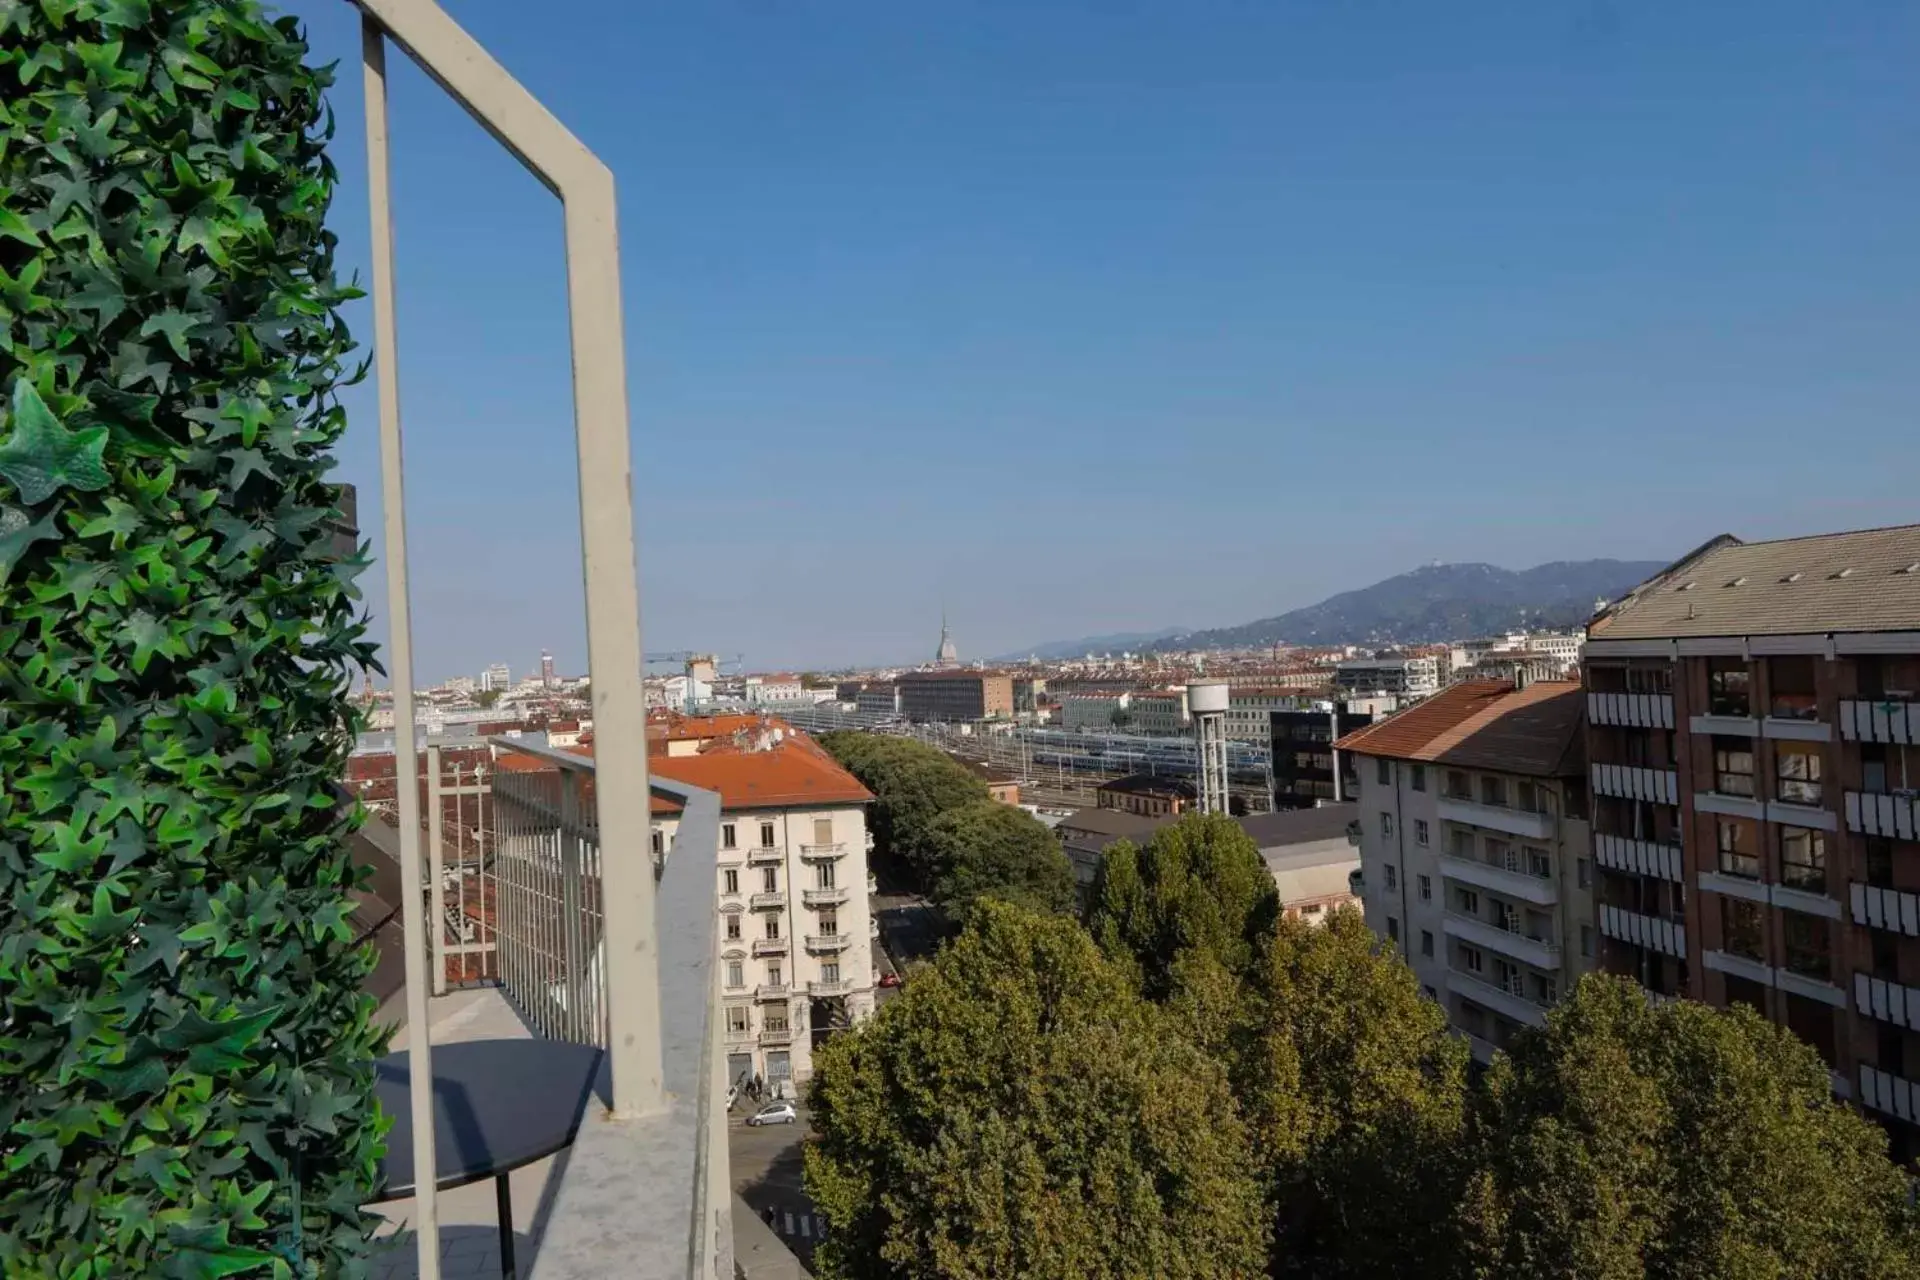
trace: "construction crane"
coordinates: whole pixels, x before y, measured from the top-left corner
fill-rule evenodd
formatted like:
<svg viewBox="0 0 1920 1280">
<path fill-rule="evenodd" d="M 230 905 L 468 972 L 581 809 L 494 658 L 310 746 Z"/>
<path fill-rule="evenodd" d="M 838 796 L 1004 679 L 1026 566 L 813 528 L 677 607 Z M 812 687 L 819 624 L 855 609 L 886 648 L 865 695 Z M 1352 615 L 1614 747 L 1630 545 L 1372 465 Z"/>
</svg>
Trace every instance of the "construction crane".
<svg viewBox="0 0 1920 1280">
<path fill-rule="evenodd" d="M 643 661 L 646 665 L 681 664 L 687 681 L 684 711 L 687 715 L 695 714 L 697 707 L 697 690 L 704 672 L 704 681 L 711 688 L 716 677 L 729 671 L 738 672 L 744 659 L 744 654 L 720 655 L 708 652 L 686 651 L 644 653 Z"/>
</svg>

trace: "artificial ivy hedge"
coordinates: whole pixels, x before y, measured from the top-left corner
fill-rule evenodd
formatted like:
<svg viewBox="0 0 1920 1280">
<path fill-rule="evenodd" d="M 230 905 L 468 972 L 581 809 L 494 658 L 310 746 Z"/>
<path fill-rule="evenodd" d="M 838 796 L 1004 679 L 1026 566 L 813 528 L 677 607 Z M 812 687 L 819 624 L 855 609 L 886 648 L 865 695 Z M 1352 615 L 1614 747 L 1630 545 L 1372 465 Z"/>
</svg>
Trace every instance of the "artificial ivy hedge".
<svg viewBox="0 0 1920 1280">
<path fill-rule="evenodd" d="M 335 395 L 351 343 L 337 310 L 352 293 L 334 280 L 324 70 L 312 69 L 296 22 L 268 19 L 255 0 L 0 0 L 0 779 L 0 1275 L 353 1275 L 365 1269 L 367 1196 L 382 1135 L 370 1094 L 378 1036 L 361 986 L 369 961 L 349 933 L 350 825 L 332 795 L 355 724 L 347 696 L 357 669 L 372 661 L 352 580 L 361 560 L 333 550 L 329 452 L 345 426 Z"/>
</svg>

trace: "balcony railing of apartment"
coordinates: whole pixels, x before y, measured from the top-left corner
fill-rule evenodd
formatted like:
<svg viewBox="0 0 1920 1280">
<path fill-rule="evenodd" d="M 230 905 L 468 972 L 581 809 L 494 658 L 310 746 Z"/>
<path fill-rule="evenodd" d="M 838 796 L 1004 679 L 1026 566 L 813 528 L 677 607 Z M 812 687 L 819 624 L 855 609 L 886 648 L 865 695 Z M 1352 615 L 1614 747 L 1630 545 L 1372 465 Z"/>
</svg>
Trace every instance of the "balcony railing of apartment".
<svg viewBox="0 0 1920 1280">
<path fill-rule="evenodd" d="M 1561 967 L 1561 947 L 1542 937 L 1530 935 L 1521 923 L 1511 917 L 1498 921 L 1491 921 L 1449 906 L 1443 916 L 1443 929 L 1449 936 L 1490 948 L 1541 969 L 1556 970 Z"/>
<path fill-rule="evenodd" d="M 763 1045 L 778 1045 L 791 1043 L 794 1038 L 794 1032 L 790 1026 L 778 1026 L 774 1027 L 763 1027 L 759 1033 L 758 1040 Z"/>
<path fill-rule="evenodd" d="M 840 934 L 830 935 L 806 935 L 805 940 L 806 951 L 815 954 L 834 954 L 844 951 L 852 941 L 851 935 Z"/>
<path fill-rule="evenodd" d="M 1850 885 L 1852 915 L 1855 923 L 1920 938 L 1920 894 L 1855 882 Z"/>
<path fill-rule="evenodd" d="M 1588 696 L 1588 715 L 1593 723 L 1608 726 L 1671 729 L 1675 726 L 1672 694 L 1590 692 Z"/>
<path fill-rule="evenodd" d="M 1437 815 L 1442 821 L 1474 826 L 1524 838 L 1549 839 L 1553 836 L 1555 821 L 1553 815 L 1543 810 L 1527 809 L 1455 796 L 1441 796 L 1436 805 Z"/>
<path fill-rule="evenodd" d="M 801 844 L 800 851 L 803 861 L 815 862 L 829 861 L 843 857 L 847 848 L 843 841 L 823 844 Z"/>
<path fill-rule="evenodd" d="M 750 847 L 747 851 L 746 860 L 749 867 L 757 867 L 782 864 L 785 860 L 785 849 L 781 846 L 762 845 Z"/>
<path fill-rule="evenodd" d="M 785 983 L 762 983 L 754 988 L 754 997 L 757 1002 L 783 1002 L 789 1000 L 792 994 L 792 987 Z"/>
<path fill-rule="evenodd" d="M 1683 874 L 1682 853 L 1680 845 L 1597 833 L 1593 839 L 1595 860 L 1602 866 L 1615 870 L 1660 878 L 1676 883 L 1681 882 Z"/>
<path fill-rule="evenodd" d="M 1920 837 L 1920 803 L 1912 792 L 1883 794 L 1849 791 L 1845 795 L 1845 811 L 1848 829 L 1862 834 L 1912 840 Z"/>
<path fill-rule="evenodd" d="M 1911 1123 L 1920 1121 L 1920 1098 L 1915 1097 L 1920 1091 L 1913 1082 L 1871 1066 L 1863 1065 L 1859 1068 L 1859 1100 L 1864 1106 Z"/>
<path fill-rule="evenodd" d="M 1602 903 L 1599 912 L 1600 931 L 1605 936 L 1682 959 L 1688 955 L 1684 921 L 1666 919 Z"/>
<path fill-rule="evenodd" d="M 790 947 L 789 941 L 785 938 L 763 938 L 755 939 L 752 945 L 752 954 L 757 957 L 776 956 L 783 956 L 789 953 Z"/>
<path fill-rule="evenodd" d="M 823 907 L 840 905 L 849 901 L 849 891 L 846 887 L 803 888 L 802 899 L 806 907 Z"/>
<path fill-rule="evenodd" d="M 850 978 L 830 981 L 813 981 L 808 983 L 809 994 L 814 997 L 829 997 L 846 995 L 855 989 L 855 984 Z"/>
<path fill-rule="evenodd" d="M 1448 988 L 1456 995 L 1482 1005 L 1526 1025 L 1539 1026 L 1545 1022 L 1546 1007 L 1527 997 L 1524 975 L 1515 975 L 1503 982 L 1493 975 L 1477 975 L 1458 968 L 1449 968 L 1447 975 Z"/>
<path fill-rule="evenodd" d="M 1854 976 L 1855 1005 L 1860 1014 L 1912 1030 L 1920 1030 L 1920 989 L 1878 978 L 1866 973 L 1856 972 Z"/>
<path fill-rule="evenodd" d="M 1624 765 L 1595 763 L 1590 766 L 1594 792 L 1602 795 L 1667 804 L 1678 804 L 1678 780 L 1676 770 Z"/>
<path fill-rule="evenodd" d="M 1842 737 L 1850 741 L 1890 744 L 1920 744 L 1920 702 L 1898 699 L 1841 700 L 1839 707 L 1839 718 Z"/>
<path fill-rule="evenodd" d="M 408 1108 L 414 1140 L 415 1250 L 419 1280 L 441 1280 L 429 996 L 444 985 L 448 945 L 485 946 L 483 933 L 444 928 L 447 867 L 423 862 L 421 796 L 410 779 L 418 748 L 400 400 L 387 84 L 388 45 L 400 49 L 562 202 L 589 670 L 593 681 L 597 761 L 619 784 L 587 791 L 596 763 L 553 751 L 544 771 L 556 784 L 494 785 L 496 846 L 479 854 L 482 902 L 490 891 L 496 978 L 540 1032 L 603 1046 L 605 1110 L 589 1109 L 551 1199 L 536 1264 L 542 1280 L 603 1276 L 730 1278 L 732 1263 L 722 1044 L 714 1008 L 718 799 L 713 794 L 648 779 L 630 450 L 616 200 L 611 172 L 432 0 L 353 0 L 361 14 L 376 406 L 381 464 L 387 643 L 384 659 L 394 688 L 395 750 L 408 778 L 396 795 L 405 936 L 407 1023 L 414 1031 Z M 649 797 L 672 795 L 683 817 L 662 867 L 650 852 Z"/>
<path fill-rule="evenodd" d="M 1442 876 L 1537 905 L 1552 905 L 1558 901 L 1558 888 L 1553 879 L 1532 874 L 1525 850 L 1513 848 L 1497 858 L 1471 854 L 1458 850 L 1442 854 L 1438 860 Z"/>
<path fill-rule="evenodd" d="M 755 910 L 781 909 L 786 906 L 786 892 L 778 890 L 755 892 L 749 898 L 749 906 Z"/>
</svg>

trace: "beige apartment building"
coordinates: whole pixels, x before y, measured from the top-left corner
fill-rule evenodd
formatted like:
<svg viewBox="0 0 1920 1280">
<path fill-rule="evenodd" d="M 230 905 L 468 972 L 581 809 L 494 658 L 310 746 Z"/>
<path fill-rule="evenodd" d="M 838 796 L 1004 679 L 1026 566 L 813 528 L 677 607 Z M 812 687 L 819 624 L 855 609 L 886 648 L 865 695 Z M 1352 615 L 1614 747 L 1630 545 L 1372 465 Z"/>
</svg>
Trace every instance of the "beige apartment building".
<svg viewBox="0 0 1920 1280">
<path fill-rule="evenodd" d="M 1752 1007 L 1813 1045 L 1830 1065 L 1835 1094 L 1851 1098 L 1888 1128 L 1900 1158 L 1920 1152 L 1920 804 L 1920 525 L 1757 543 L 1721 536 L 1668 568 L 1590 623 L 1585 654 L 1603 961 L 1659 993 Z"/>
<path fill-rule="evenodd" d="M 1520 687 L 1501 681 L 1463 681 L 1404 711 L 1342 737 L 1336 746 L 1355 756 L 1362 891 L 1367 922 L 1405 957 L 1429 997 L 1444 1005 L 1451 1026 L 1469 1039 L 1476 1057 L 1485 1062 L 1522 1027 L 1540 1025 L 1550 1007 L 1597 963 L 1582 715 L 1584 692 L 1575 681 L 1544 682 Z"/>
<path fill-rule="evenodd" d="M 809 738 L 781 726 L 743 742 L 713 742 L 697 755 L 655 755 L 648 763 L 655 774 L 721 795 L 717 898 L 722 1031 L 730 1083 L 756 1074 L 771 1085 L 804 1083 L 811 1075 L 813 1045 L 833 1028 L 857 1024 L 873 1013 L 875 984 L 866 813 L 871 794 Z M 655 849 L 670 847 L 678 823 L 677 808 L 657 798 L 652 809 Z"/>
</svg>

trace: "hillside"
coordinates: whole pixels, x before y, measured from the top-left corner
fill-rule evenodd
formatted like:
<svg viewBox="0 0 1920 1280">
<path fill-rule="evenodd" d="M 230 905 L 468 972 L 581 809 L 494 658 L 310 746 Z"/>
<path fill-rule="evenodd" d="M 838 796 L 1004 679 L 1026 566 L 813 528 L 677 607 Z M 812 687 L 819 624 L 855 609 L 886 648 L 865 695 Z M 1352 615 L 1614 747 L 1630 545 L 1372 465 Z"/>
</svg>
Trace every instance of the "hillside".
<svg viewBox="0 0 1920 1280">
<path fill-rule="evenodd" d="M 1665 562 L 1602 559 L 1549 563 L 1518 572 L 1487 564 L 1430 565 L 1281 615 L 1231 627 L 1194 632 L 1155 643 L 1157 649 L 1256 647 L 1277 644 L 1365 644 L 1416 643 L 1496 634 L 1519 628 L 1562 628 L 1582 625 L 1591 615 L 1596 599 L 1616 599 L 1665 566 Z"/>
</svg>

